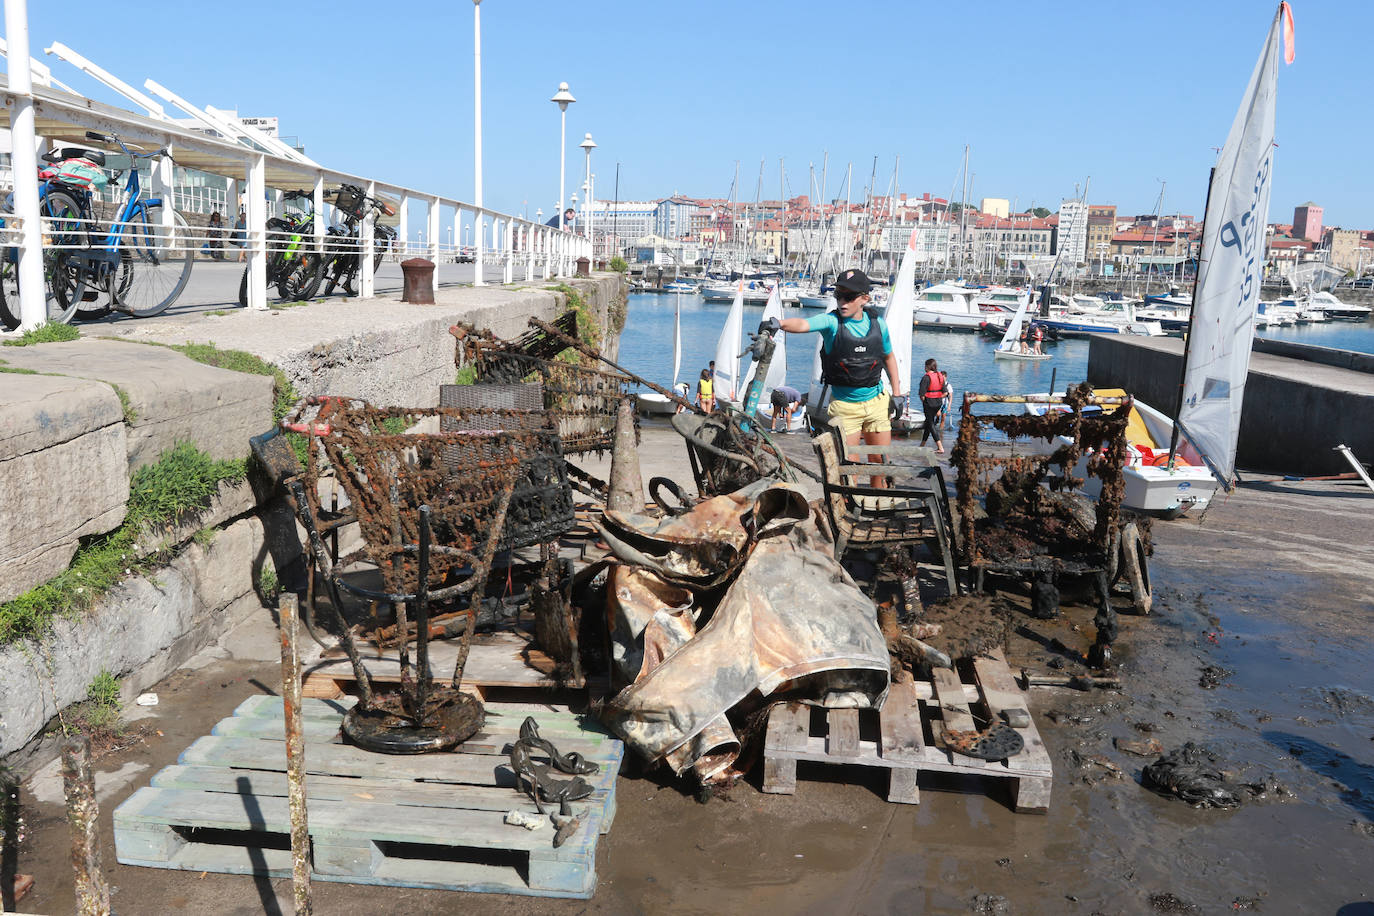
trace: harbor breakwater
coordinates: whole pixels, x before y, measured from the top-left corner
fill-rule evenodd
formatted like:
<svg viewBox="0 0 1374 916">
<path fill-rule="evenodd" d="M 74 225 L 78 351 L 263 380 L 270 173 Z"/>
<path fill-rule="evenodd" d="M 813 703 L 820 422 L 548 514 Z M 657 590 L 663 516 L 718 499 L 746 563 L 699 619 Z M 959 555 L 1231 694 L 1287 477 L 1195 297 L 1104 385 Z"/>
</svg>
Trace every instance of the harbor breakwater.
<svg viewBox="0 0 1374 916">
<path fill-rule="evenodd" d="M 1351 469 L 1334 447 L 1344 443 L 1366 463 L 1374 457 L 1374 360 L 1368 354 L 1256 338 L 1251 359 L 1242 412 L 1236 460 L 1237 468 L 1280 474 L 1309 476 L 1346 473 Z M 1177 402 L 1184 342 L 1180 339 L 1096 335 L 1091 338 L 1086 379 L 1095 386 L 1124 388 L 1140 400 L 1172 415 Z"/>
<path fill-rule="evenodd" d="M 617 274 L 601 274 L 557 288 L 440 288 L 432 306 L 406 305 L 391 297 L 319 302 L 278 311 L 185 314 L 83 327 L 83 339 L 1 350 L 8 394 L 0 411 L 0 603 L 25 594 L 66 569 L 79 546 L 118 528 L 128 512 L 131 476 L 182 441 L 214 459 L 247 459 L 250 438 L 273 425 L 274 378 L 204 365 L 169 347 L 191 342 L 251 354 L 279 369 L 301 397 L 324 394 L 359 397 L 379 406 L 436 406 L 440 385 L 454 381 L 456 342 L 447 328 L 461 320 L 508 338 L 526 330 L 529 317 L 552 319 L 565 308 L 572 288 L 605 334 L 603 349 L 616 353 L 625 300 L 624 280 Z M 249 461 L 247 479 L 223 484 L 209 506 L 128 550 L 130 574 L 82 613 L 57 614 L 39 638 L 15 639 L 0 647 L 0 762 L 18 766 L 48 756 L 35 739 L 62 708 L 86 698 L 92 680 L 104 670 L 122 678 L 125 698 L 162 679 L 261 605 L 260 576 L 278 546 L 266 542 L 263 519 L 284 509 Z M 166 560 L 140 575 L 150 554 Z"/>
</svg>

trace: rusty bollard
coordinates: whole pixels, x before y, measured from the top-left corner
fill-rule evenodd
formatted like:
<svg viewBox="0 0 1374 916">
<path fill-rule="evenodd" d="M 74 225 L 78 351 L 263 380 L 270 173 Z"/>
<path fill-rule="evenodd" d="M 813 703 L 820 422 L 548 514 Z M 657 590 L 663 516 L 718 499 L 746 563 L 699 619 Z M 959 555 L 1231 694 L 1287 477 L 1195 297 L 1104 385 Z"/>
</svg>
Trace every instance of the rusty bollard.
<svg viewBox="0 0 1374 916">
<path fill-rule="evenodd" d="M 631 400 L 622 400 L 618 409 L 612 452 L 607 509 L 620 512 L 637 513 L 642 512 L 645 504 L 645 498 L 638 454 L 633 406 Z"/>
<path fill-rule="evenodd" d="M 72 837 L 71 856 L 75 873 L 76 913 L 80 916 L 110 916 L 110 891 L 102 875 L 101 856 L 97 833 L 99 812 L 90 764 L 90 741 L 84 734 L 67 739 L 62 746 L 62 772 L 67 814 Z"/>
<path fill-rule="evenodd" d="M 297 916 L 308 916 L 312 911 L 310 880 L 310 841 L 308 825 L 305 777 L 305 754 L 301 712 L 301 666 L 297 642 L 298 630 L 297 595 L 287 592 L 280 598 L 279 611 L 283 689 L 282 693 L 287 761 L 288 792 L 293 870 L 294 905 Z"/>
<path fill-rule="evenodd" d="M 414 258 L 401 262 L 404 282 L 401 302 L 415 304 L 435 304 L 434 291 L 434 280 L 435 264 L 427 259 L 421 258 Z"/>
<path fill-rule="evenodd" d="M 576 267 L 575 272 L 576 277 L 585 279 L 590 277 L 590 267 L 591 263 L 589 258 L 585 257 L 581 257 L 576 259 L 575 263 Z"/>
</svg>

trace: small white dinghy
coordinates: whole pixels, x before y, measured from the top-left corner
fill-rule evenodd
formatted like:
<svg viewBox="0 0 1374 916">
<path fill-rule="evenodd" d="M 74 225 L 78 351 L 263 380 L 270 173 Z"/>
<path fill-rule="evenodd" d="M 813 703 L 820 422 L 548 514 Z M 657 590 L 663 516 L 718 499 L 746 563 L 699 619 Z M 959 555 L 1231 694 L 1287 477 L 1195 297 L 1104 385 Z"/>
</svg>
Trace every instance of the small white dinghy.
<svg viewBox="0 0 1374 916">
<path fill-rule="evenodd" d="M 1028 291 L 1023 291 L 1020 296 L 1018 307 L 993 355 L 995 359 L 1001 359 L 1019 361 L 1042 361 L 1051 359 L 1051 355 L 1046 353 L 1036 353 L 1022 350 L 1019 338 L 1020 332 L 1031 296 Z"/>
<path fill-rule="evenodd" d="M 674 414 L 678 409 L 678 405 L 663 394 L 653 391 L 647 391 L 636 394 L 636 407 L 641 416 L 664 416 Z M 674 336 L 673 345 L 673 391 L 679 391 L 678 377 L 680 370 L 682 352 L 681 344 L 680 303 L 675 302 Z"/>
</svg>

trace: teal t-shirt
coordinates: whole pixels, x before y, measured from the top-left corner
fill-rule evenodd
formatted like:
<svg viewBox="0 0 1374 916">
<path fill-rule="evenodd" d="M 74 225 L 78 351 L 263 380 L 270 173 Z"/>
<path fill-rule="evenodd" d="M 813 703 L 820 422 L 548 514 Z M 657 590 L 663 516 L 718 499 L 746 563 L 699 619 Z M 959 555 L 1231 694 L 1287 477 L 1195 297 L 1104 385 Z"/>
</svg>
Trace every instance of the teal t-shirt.
<svg viewBox="0 0 1374 916">
<path fill-rule="evenodd" d="M 808 330 L 821 334 L 823 351 L 828 354 L 832 350 L 839 331 L 840 318 L 835 311 L 807 318 Z M 831 385 L 832 399 L 854 403 L 862 403 L 877 397 L 883 389 L 881 381 L 877 386 L 854 387 Z M 858 317 L 846 320 L 846 327 L 851 336 L 861 338 L 870 332 L 870 319 L 866 311 L 861 311 Z M 880 316 L 877 320 L 880 329 L 884 357 L 892 352 L 888 331 L 885 321 Z"/>
</svg>

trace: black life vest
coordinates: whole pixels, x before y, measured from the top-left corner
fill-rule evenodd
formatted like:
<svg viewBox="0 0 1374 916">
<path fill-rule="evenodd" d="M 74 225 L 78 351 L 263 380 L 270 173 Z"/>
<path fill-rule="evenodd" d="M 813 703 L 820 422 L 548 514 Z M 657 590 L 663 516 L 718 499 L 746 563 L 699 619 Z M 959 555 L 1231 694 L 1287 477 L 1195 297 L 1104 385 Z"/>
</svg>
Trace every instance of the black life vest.
<svg viewBox="0 0 1374 916">
<path fill-rule="evenodd" d="M 882 344 L 882 330 L 876 310 L 865 309 L 870 321 L 869 331 L 863 338 L 856 337 L 848 330 L 846 321 L 837 314 L 839 327 L 830 351 L 822 353 L 823 378 L 827 385 L 860 388 L 878 385 L 881 380 L 884 364 L 884 356 Z"/>
<path fill-rule="evenodd" d="M 932 400 L 943 400 L 946 396 L 947 392 L 945 388 L 943 375 L 937 371 L 930 371 L 924 374 L 930 381 L 927 389 L 923 397 Z"/>
</svg>

